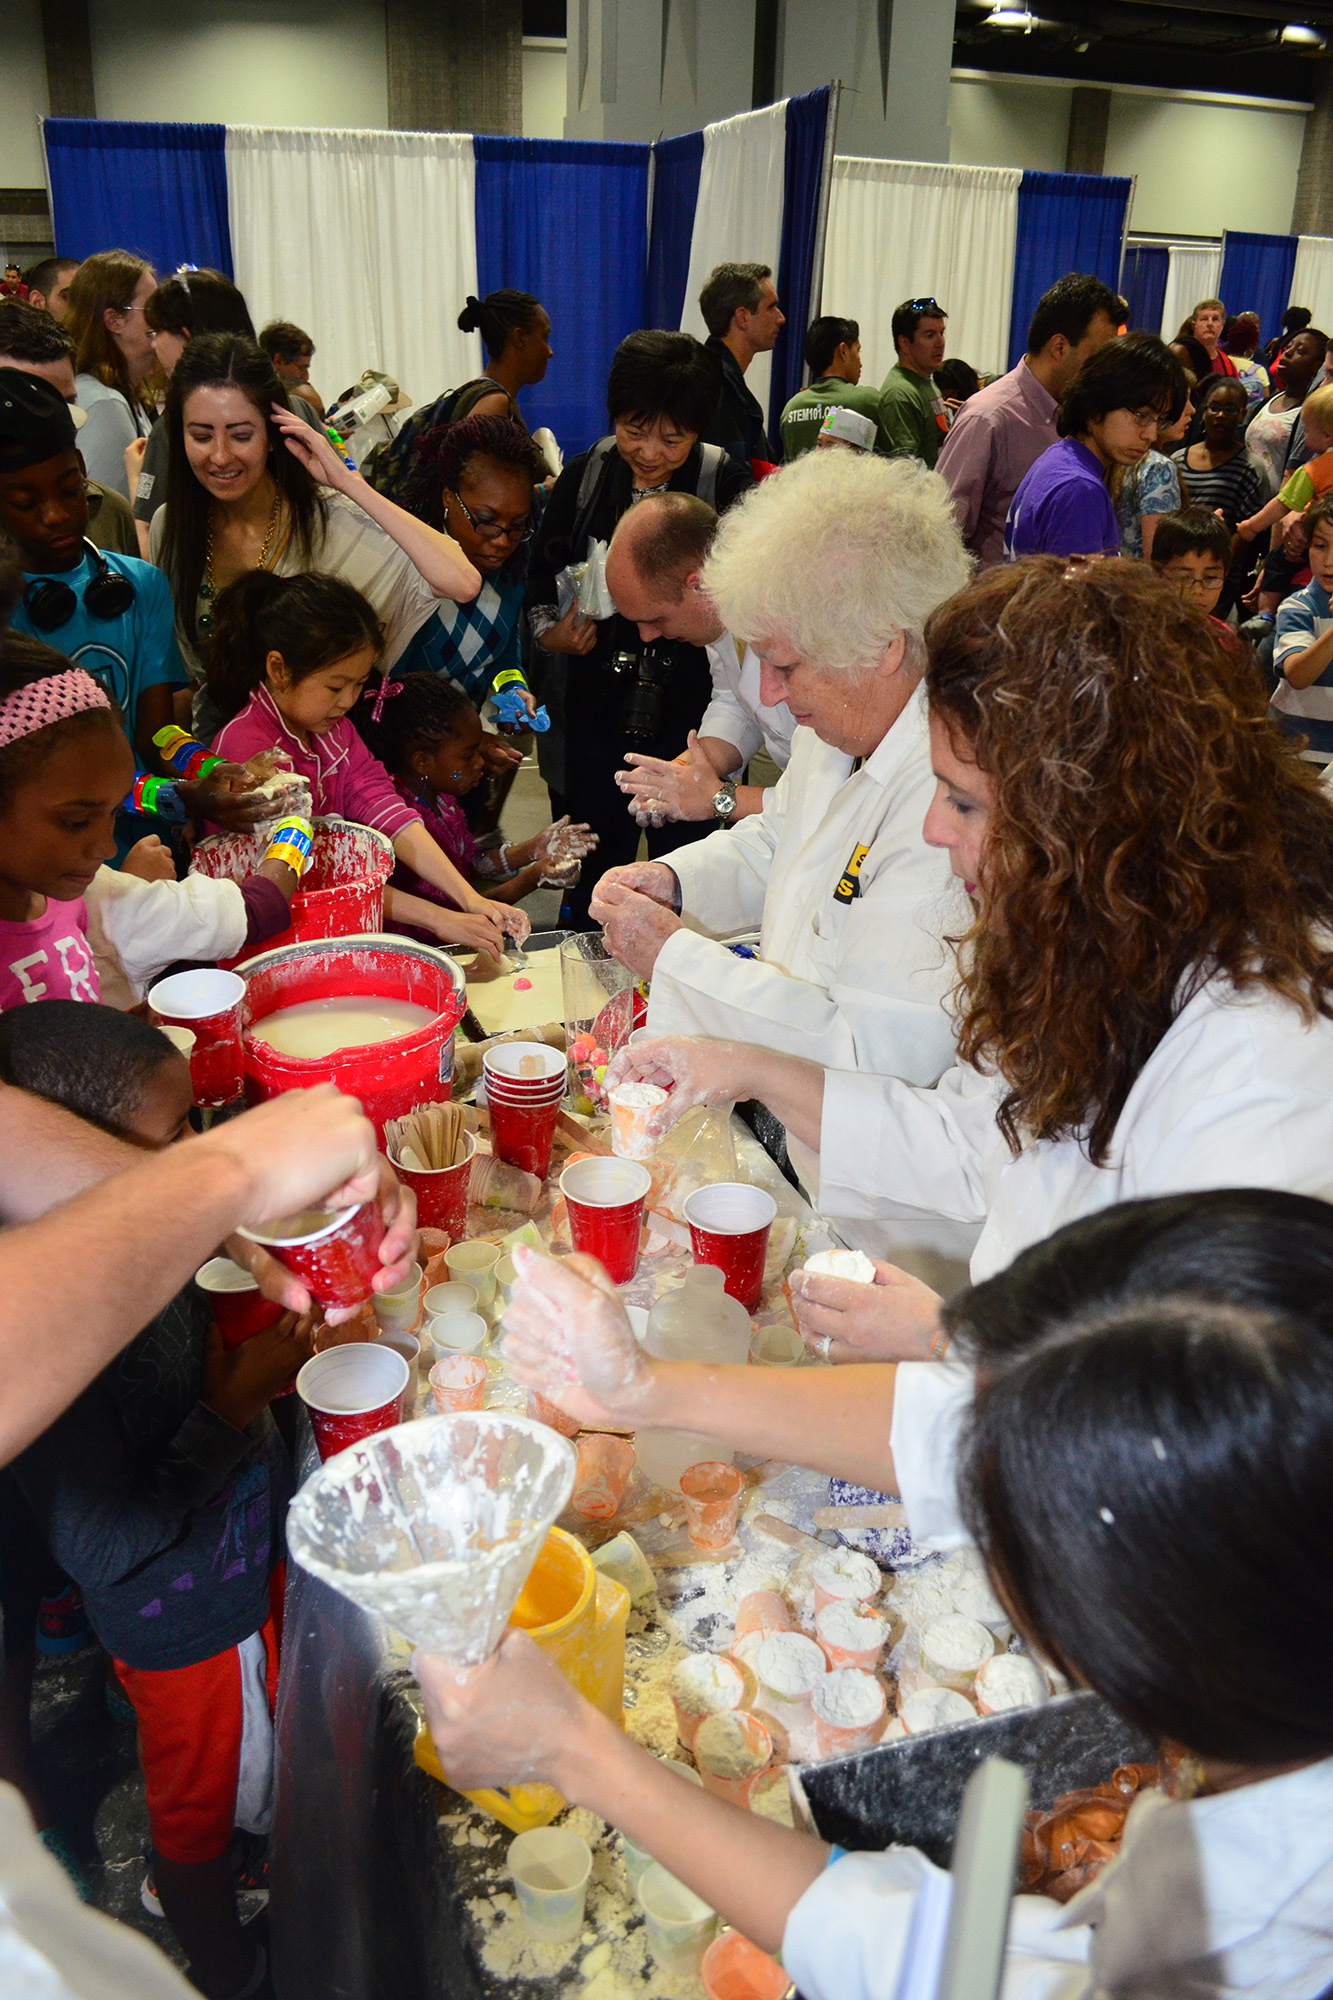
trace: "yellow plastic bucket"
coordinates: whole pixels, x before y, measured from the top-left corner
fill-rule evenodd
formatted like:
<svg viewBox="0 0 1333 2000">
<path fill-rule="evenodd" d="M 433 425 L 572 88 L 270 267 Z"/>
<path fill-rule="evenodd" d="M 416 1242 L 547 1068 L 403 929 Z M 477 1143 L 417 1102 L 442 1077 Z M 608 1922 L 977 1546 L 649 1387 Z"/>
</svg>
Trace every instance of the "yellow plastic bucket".
<svg viewBox="0 0 1333 2000">
<path fill-rule="evenodd" d="M 552 1527 L 511 1615 L 510 1624 L 525 1630 L 549 1654 L 569 1680 L 590 1701 L 622 1727 L 625 1638 L 630 1599 L 623 1586 L 595 1570 L 583 1545 L 566 1531 Z M 470 1792 L 463 1795 L 517 1833 L 548 1824 L 567 1803 L 553 1787 L 536 1783 Z M 414 1745 L 415 1762 L 432 1776 L 448 1783 L 427 1726 L 423 1721 Z"/>
</svg>

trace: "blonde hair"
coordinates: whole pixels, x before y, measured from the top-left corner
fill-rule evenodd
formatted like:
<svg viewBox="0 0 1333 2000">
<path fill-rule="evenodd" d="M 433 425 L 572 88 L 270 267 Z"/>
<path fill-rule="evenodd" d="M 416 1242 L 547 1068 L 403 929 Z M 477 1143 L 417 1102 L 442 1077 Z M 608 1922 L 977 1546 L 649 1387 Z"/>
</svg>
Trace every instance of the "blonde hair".
<svg viewBox="0 0 1333 2000">
<path fill-rule="evenodd" d="M 1333 435 L 1333 383 L 1324 383 L 1308 393 L 1301 405 L 1302 422 L 1307 422 L 1310 417 L 1314 418 L 1319 428 L 1327 434 Z"/>
<path fill-rule="evenodd" d="M 849 673 L 872 668 L 900 633 L 907 639 L 907 663 L 919 673 L 924 659 L 923 632 L 931 612 L 966 583 L 972 564 L 962 544 L 945 481 L 916 461 L 813 451 L 757 486 L 723 516 L 702 579 L 727 627 L 740 639 L 760 646 L 781 638 L 807 662 Z"/>
</svg>

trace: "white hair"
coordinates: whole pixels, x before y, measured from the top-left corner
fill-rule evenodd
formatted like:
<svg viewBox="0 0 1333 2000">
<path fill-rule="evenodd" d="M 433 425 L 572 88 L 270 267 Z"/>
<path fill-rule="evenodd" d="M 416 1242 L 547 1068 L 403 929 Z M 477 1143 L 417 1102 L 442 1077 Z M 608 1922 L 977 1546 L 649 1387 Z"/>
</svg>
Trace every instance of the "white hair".
<svg viewBox="0 0 1333 2000">
<path fill-rule="evenodd" d="M 971 566 L 957 527 L 946 482 L 917 461 L 813 450 L 779 473 L 768 477 L 723 515 L 702 579 L 727 627 L 746 644 L 788 643 L 808 663 L 851 673 L 872 667 L 901 633 L 907 639 L 907 664 L 920 672 L 924 659 L 922 636 L 929 613 L 966 583 Z"/>
</svg>

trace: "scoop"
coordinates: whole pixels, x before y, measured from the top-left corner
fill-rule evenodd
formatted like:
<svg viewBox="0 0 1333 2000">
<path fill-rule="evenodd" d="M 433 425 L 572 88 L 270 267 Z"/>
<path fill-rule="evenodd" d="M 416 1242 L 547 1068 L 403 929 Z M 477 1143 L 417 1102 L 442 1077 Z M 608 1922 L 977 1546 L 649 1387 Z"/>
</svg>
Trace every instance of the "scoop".
<svg viewBox="0 0 1333 2000">
<path fill-rule="evenodd" d="M 576 1457 L 569 1442 L 545 1425 L 498 1411 L 478 1411 L 420 1419 L 386 1430 L 330 1459 L 306 1481 L 290 1505 L 287 1547 L 303 1568 L 366 1610 L 381 1616 L 412 1642 L 439 1654 L 458 1666 L 476 1666 L 495 1649 L 546 1536 L 573 1491 Z"/>
</svg>

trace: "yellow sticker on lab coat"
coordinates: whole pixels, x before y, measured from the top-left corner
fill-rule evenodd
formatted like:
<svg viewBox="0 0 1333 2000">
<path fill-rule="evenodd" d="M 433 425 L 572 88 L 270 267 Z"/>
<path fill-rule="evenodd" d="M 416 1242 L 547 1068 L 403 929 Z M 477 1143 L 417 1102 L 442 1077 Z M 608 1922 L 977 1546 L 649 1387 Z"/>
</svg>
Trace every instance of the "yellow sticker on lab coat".
<svg viewBox="0 0 1333 2000">
<path fill-rule="evenodd" d="M 834 892 L 834 900 L 848 905 L 859 893 L 859 877 L 861 868 L 869 849 L 869 845 L 857 843 Z"/>
</svg>

